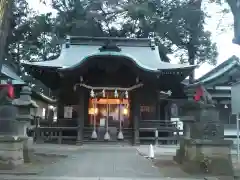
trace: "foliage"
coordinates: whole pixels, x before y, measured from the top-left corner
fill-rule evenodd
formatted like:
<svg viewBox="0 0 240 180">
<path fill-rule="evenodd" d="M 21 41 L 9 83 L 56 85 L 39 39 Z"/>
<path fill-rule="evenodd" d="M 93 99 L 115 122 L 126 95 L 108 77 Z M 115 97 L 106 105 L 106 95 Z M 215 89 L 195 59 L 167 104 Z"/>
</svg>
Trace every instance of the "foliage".
<svg viewBox="0 0 240 180">
<path fill-rule="evenodd" d="M 160 41 L 159 48 L 161 54 L 173 53 L 176 49 L 181 51 L 181 55 L 177 58 L 181 57 L 180 61 L 183 63 L 198 64 L 205 62 L 212 64 L 216 64 L 216 59 L 217 55 L 216 44 L 210 42 L 210 32 L 206 32 L 203 27 L 204 23 L 204 14 L 201 10 L 201 3 L 198 4 L 188 0 L 182 1 L 170 1 L 158 0 L 160 1 L 151 0 L 147 1 L 139 0 L 116 1 L 112 0 L 86 0 L 80 1 L 52 0 L 52 6 L 58 12 L 57 21 L 59 26 L 57 28 L 58 34 L 62 37 L 67 34 L 77 35 L 98 36 L 104 36 L 137 37 L 142 37 L 147 38 L 153 31 Z"/>
<path fill-rule="evenodd" d="M 233 16 L 234 24 L 234 34 L 233 43 L 240 45 L 240 0 L 212 0 L 209 2 L 213 3 L 213 2 L 221 5 L 226 2 L 229 6 Z M 224 9 L 224 13 L 228 12 L 228 10 Z"/>
<path fill-rule="evenodd" d="M 8 59 L 11 59 L 13 62 L 18 63 L 22 60 L 34 61 L 39 60 L 44 60 L 51 59 L 51 56 L 55 56 L 60 50 L 58 46 L 56 46 L 56 37 L 52 30 L 54 22 L 52 21 L 50 13 L 46 14 L 37 15 L 30 9 L 28 7 L 26 0 L 16 0 L 15 5 L 13 11 L 13 17 L 11 25 L 12 33 L 9 35 L 8 42 L 9 47 L 8 52 Z"/>
<path fill-rule="evenodd" d="M 5 58 L 8 60 L 3 63 L 12 66 L 21 77 L 25 81 L 29 83 L 37 91 L 41 92 L 44 90 L 42 89 L 49 90 L 38 81 L 33 78 L 26 73 L 21 65 L 21 61 L 25 60 L 30 61 L 42 61 L 56 58 L 59 54 L 61 49 L 60 48 L 58 39 L 54 32 L 53 33 L 54 21 L 52 17 L 51 18 L 51 13 L 38 15 L 31 9 L 30 9 L 26 0 L 15 0 L 12 9 L 12 17 L 10 23 L 10 29 L 8 37 L 7 37 L 5 53 Z"/>
<path fill-rule="evenodd" d="M 204 31 L 204 14 L 201 10 L 201 4 L 193 3 L 190 1 L 167 1 L 169 2 L 162 1 L 157 3 L 153 0 L 146 3 L 142 3 L 138 4 L 146 11 L 137 12 L 135 11 L 135 16 L 131 16 L 140 23 L 141 31 L 145 28 L 143 27 L 148 27 L 148 31 L 151 31 L 156 33 L 162 43 L 166 46 L 171 48 L 171 52 L 175 51 L 176 49 L 180 49 L 182 53 L 178 54 L 178 57 L 181 57 L 180 61 L 183 63 L 195 64 L 199 64 L 205 62 L 212 64 L 216 64 L 216 59 L 217 55 L 216 44 L 211 43 L 210 36 L 210 32 Z M 142 13 L 142 17 L 136 16 L 137 13 L 140 14 Z"/>
<path fill-rule="evenodd" d="M 54 59 L 59 55 L 61 41 L 66 35 L 91 36 L 140 37 L 146 38 L 153 34 L 159 42 L 159 51 L 160 55 L 164 61 L 170 61 L 167 54 L 175 54 L 181 63 L 198 64 L 205 62 L 215 65 L 217 54 L 216 45 L 210 41 L 210 32 L 206 32 L 203 27 L 205 15 L 201 10 L 201 3 L 194 3 L 190 0 L 172 0 L 168 1 L 162 0 L 86 0 L 51 0 L 51 7 L 58 12 L 55 18 L 51 13 L 45 14 L 37 14 L 29 8 L 26 0 L 15 0 L 11 27 L 12 31 L 8 38 L 7 58 L 16 64 L 16 68 L 21 75 L 28 77 L 20 63 L 22 60 L 35 61 L 42 61 Z"/>
</svg>

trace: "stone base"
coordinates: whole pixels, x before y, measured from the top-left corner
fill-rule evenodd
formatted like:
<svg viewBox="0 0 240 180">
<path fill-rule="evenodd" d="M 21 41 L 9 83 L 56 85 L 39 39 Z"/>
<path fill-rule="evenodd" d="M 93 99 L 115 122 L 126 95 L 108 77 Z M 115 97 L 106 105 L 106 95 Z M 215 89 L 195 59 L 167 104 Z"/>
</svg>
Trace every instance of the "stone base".
<svg viewBox="0 0 240 180">
<path fill-rule="evenodd" d="M 0 169 L 12 169 L 16 167 L 17 166 L 24 164 L 23 153 L 23 139 L 17 136 L 8 136 L 4 135 L 6 136 L 0 136 Z"/>
<path fill-rule="evenodd" d="M 29 137 L 25 137 L 27 138 L 24 138 L 23 145 L 23 153 L 24 163 L 28 163 L 32 161 L 30 160 L 32 160 L 34 155 L 33 144 L 33 138 Z"/>
<path fill-rule="evenodd" d="M 82 146 L 83 145 L 83 141 L 79 140 L 77 140 L 76 143 L 77 146 Z"/>
<path fill-rule="evenodd" d="M 220 175 L 225 176 L 232 176 L 233 174 L 233 169 L 231 155 L 231 151 L 232 141 L 228 140 L 200 140 L 188 139 L 184 139 L 180 141 L 180 149 L 177 150 L 176 155 L 174 158 L 175 161 L 182 165 L 183 169 L 187 172 L 192 173 L 205 173 L 218 176 Z"/>
</svg>

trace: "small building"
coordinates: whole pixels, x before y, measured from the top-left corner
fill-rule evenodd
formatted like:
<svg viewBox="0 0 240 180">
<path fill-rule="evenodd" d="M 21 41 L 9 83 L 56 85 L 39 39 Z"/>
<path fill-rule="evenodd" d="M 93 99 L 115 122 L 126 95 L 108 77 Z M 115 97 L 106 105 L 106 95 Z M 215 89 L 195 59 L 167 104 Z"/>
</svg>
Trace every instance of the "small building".
<svg viewBox="0 0 240 180">
<path fill-rule="evenodd" d="M 56 59 L 51 61 L 31 62 L 25 62 L 24 65 L 26 70 L 35 78 L 39 80 L 57 94 L 57 104 L 58 126 L 78 126 L 78 141 L 82 143 L 85 140 L 98 139 L 99 141 L 112 139 L 116 140 L 121 131 L 129 130 L 132 139 L 134 143 L 138 142 L 141 135 L 140 129 L 145 128 L 160 127 L 160 123 L 169 121 L 167 106 L 167 97 L 174 99 L 181 99 L 186 98 L 183 89 L 184 85 L 181 82 L 193 71 L 196 66 L 177 64 L 172 64 L 161 60 L 155 41 L 152 39 L 142 39 L 99 37 L 67 37 L 66 42 L 62 47 L 61 55 Z M 87 133 L 87 129 L 91 131 Z"/>
</svg>

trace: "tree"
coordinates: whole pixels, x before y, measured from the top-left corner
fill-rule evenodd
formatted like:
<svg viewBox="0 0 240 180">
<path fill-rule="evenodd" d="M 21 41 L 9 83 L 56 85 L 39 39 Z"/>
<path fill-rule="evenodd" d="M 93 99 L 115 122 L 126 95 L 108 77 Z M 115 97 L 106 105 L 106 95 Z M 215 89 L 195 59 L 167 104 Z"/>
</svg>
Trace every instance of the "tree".
<svg viewBox="0 0 240 180">
<path fill-rule="evenodd" d="M 142 36 L 146 36 L 149 32 L 154 32 L 158 37 L 161 44 L 160 48 L 168 47 L 164 49 L 166 53 L 172 53 L 178 50 L 180 53 L 177 54 L 178 57 L 182 63 L 189 63 L 190 65 L 199 64 L 206 62 L 212 64 L 216 64 L 217 51 L 216 44 L 211 42 L 210 37 L 212 33 L 205 31 L 203 26 L 204 24 L 205 15 L 201 9 L 201 1 L 184 0 L 186 1 L 157 1 L 153 0 L 151 1 L 147 1 L 135 0 L 133 8 L 129 11 L 128 15 L 131 17 L 131 21 L 136 21 L 138 25 L 138 32 L 134 32 L 134 33 Z M 192 82 L 194 78 L 194 74 L 192 74 L 189 79 Z"/>
<path fill-rule="evenodd" d="M 55 21 L 55 25 L 54 32 L 57 37 L 61 38 L 68 34 L 72 35 L 91 36 L 108 36 L 131 37 L 148 37 L 153 31 L 159 41 L 159 53 L 163 58 L 168 60 L 167 55 L 169 53 L 173 53 L 177 50 L 180 52 L 181 62 L 186 62 L 192 65 L 207 62 L 215 65 L 217 56 L 216 45 L 210 41 L 210 32 L 206 32 L 203 27 L 205 15 L 201 9 L 202 0 L 192 1 L 194 0 L 175 1 L 151 0 L 147 1 L 141 0 L 84 0 L 80 1 L 74 0 L 52 0 L 52 7 L 58 12 Z M 194 76 L 192 75 L 190 79 L 191 81 Z"/>
<path fill-rule="evenodd" d="M 240 0 L 226 0 L 228 4 L 229 5 L 233 15 L 234 19 L 234 37 L 233 42 L 236 44 L 240 45 Z"/>
<path fill-rule="evenodd" d="M 1 71 L 1 66 L 2 62 L 5 58 L 5 47 L 9 29 L 10 21 L 11 21 L 12 9 L 13 1 L 11 0 L 0 0 L 0 69 Z"/>
<path fill-rule="evenodd" d="M 39 92 L 48 91 L 48 89 L 40 82 L 36 80 L 26 73 L 23 66 L 21 65 L 21 61 L 24 60 L 32 61 L 47 60 L 55 58 L 59 55 L 60 51 L 60 44 L 53 30 L 54 24 L 54 20 L 51 16 L 51 14 L 43 14 L 37 15 L 34 11 L 30 9 L 26 0 L 14 0 L 12 7 L 12 13 L 11 20 L 9 24 L 10 28 L 6 42 L 6 47 L 4 50 L 5 56 L 8 61 L 3 62 L 13 68 L 23 80 L 27 83 L 34 89 Z"/>
<path fill-rule="evenodd" d="M 210 3 L 216 3 L 220 5 L 224 4 L 222 3 L 227 3 L 232 13 L 234 22 L 234 34 L 233 43 L 240 45 L 240 0 L 210 0 Z M 228 12 L 228 10 L 226 11 L 225 9 L 225 12 Z"/>
</svg>

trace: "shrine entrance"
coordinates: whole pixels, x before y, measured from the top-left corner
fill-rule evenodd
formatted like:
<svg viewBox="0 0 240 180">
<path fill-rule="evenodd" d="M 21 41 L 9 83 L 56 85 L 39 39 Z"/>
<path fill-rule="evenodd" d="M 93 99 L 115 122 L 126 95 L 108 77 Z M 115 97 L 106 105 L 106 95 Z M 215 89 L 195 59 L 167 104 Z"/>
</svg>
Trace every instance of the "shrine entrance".
<svg viewBox="0 0 240 180">
<path fill-rule="evenodd" d="M 130 116 L 130 106 L 129 97 L 128 93 L 135 89 L 137 89 L 143 86 L 142 82 L 127 88 L 117 87 L 95 87 L 87 85 L 82 83 L 75 85 L 89 90 L 88 109 L 88 125 L 90 125 L 91 132 L 92 133 L 88 135 L 88 139 L 100 141 L 121 141 L 125 140 L 125 134 L 128 134 L 127 137 L 129 138 L 129 129 L 131 134 L 133 130 L 132 124 Z"/>
<path fill-rule="evenodd" d="M 89 101 L 89 109 L 88 113 L 89 115 L 88 120 L 89 118 L 89 123 L 93 129 L 92 138 L 91 136 L 92 139 L 105 140 L 105 141 L 112 140 L 114 141 L 119 140 L 123 140 L 124 138 L 122 130 L 125 128 L 129 128 L 130 126 L 129 111 L 129 103 L 128 99 L 109 97 L 105 97 L 107 98 L 90 98 Z"/>
</svg>

